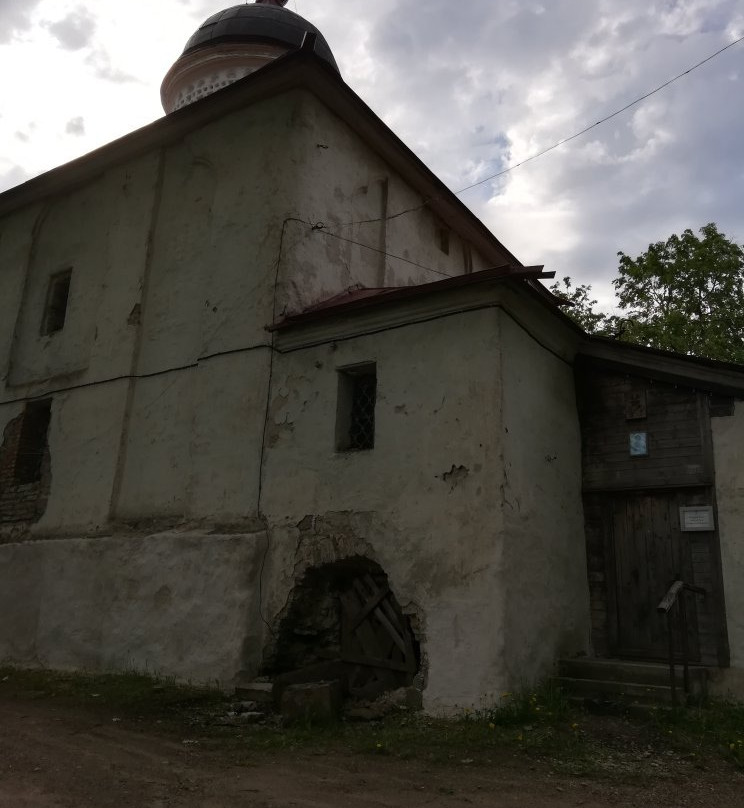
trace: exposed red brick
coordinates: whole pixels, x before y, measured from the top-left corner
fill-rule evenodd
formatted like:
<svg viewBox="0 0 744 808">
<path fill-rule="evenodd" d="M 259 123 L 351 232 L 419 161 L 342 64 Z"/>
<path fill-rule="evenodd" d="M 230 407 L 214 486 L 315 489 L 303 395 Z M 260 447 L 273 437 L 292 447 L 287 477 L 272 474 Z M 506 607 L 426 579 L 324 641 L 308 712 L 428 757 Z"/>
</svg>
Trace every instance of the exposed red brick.
<svg viewBox="0 0 744 808">
<path fill-rule="evenodd" d="M 16 483 L 16 466 L 24 419 L 23 413 L 6 425 L 0 445 L 0 525 L 30 525 L 39 520 L 45 511 L 51 484 L 51 465 L 48 445 L 46 446 L 42 462 L 40 480 L 30 483 L 20 484 Z"/>
</svg>

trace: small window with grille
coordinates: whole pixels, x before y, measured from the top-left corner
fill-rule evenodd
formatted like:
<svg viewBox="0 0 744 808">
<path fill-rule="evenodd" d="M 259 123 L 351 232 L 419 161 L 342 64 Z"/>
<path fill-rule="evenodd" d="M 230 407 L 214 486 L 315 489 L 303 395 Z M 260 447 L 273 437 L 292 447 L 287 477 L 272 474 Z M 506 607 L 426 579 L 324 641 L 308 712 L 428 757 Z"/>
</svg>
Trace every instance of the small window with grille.
<svg viewBox="0 0 744 808">
<path fill-rule="evenodd" d="M 47 436 L 51 413 L 51 398 L 41 401 L 29 402 L 24 410 L 15 463 L 14 474 L 14 483 L 20 485 L 38 482 L 42 475 L 42 463 L 47 447 Z"/>
<path fill-rule="evenodd" d="M 53 275 L 50 279 L 41 330 L 42 335 L 50 335 L 59 331 L 64 327 L 67 311 L 70 288 L 72 269 Z"/>
<path fill-rule="evenodd" d="M 345 452 L 368 450 L 374 448 L 375 428 L 375 412 L 377 381 L 376 376 L 376 365 L 371 363 L 339 369 L 339 377 L 336 434 L 336 451 Z"/>
</svg>

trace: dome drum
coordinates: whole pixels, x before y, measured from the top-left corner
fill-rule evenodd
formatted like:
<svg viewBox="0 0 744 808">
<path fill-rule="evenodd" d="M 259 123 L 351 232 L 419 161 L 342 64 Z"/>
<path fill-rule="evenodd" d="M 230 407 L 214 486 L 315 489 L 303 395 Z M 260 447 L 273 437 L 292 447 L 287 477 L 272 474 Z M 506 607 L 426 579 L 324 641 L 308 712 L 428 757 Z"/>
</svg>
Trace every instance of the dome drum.
<svg viewBox="0 0 744 808">
<path fill-rule="evenodd" d="M 301 47 L 306 33 L 316 34 L 315 53 L 338 72 L 338 68 L 327 42 L 317 28 L 300 16 L 284 8 L 282 3 L 273 1 L 231 7 L 209 17 L 189 39 L 182 54 L 167 73 L 161 88 L 161 99 L 166 113 L 172 112 L 220 89 L 269 64 L 277 58 Z"/>
<path fill-rule="evenodd" d="M 243 45 L 226 44 L 211 47 L 208 52 L 192 54 L 180 58 L 174 65 L 164 79 L 161 89 L 161 99 L 166 112 L 175 111 L 196 101 L 241 79 L 287 53 L 287 49 L 279 45 L 267 43 L 254 45 L 248 53 Z"/>
</svg>

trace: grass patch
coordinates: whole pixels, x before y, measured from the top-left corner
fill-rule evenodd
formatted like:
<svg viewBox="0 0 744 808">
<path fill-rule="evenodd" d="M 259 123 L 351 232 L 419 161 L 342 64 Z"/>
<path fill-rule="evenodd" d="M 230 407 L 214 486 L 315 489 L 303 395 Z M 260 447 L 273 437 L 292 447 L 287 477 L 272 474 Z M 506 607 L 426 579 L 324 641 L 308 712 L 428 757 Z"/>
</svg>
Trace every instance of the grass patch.
<svg viewBox="0 0 744 808">
<path fill-rule="evenodd" d="M 704 706 L 658 712 L 656 719 L 660 733 L 666 736 L 668 743 L 675 749 L 697 755 L 714 752 L 729 760 L 740 769 L 744 771 L 744 704 L 720 699 L 711 699 Z"/>
<path fill-rule="evenodd" d="M 744 770 L 744 705 L 714 700 L 707 707 L 668 712 L 660 710 L 649 720 L 590 715 L 572 706 L 557 688 L 548 686 L 522 693 L 503 694 L 479 710 L 463 710 L 459 717 L 444 719 L 402 710 L 381 721 L 365 723 L 340 722 L 331 726 L 282 726 L 279 718 L 260 725 L 220 726 L 218 719 L 225 716 L 234 700 L 215 688 L 186 686 L 172 680 L 136 672 L 108 675 L 0 668 L 0 697 L 22 701 L 39 701 L 97 714 L 104 720 L 129 720 L 148 730 L 154 729 L 226 754 L 238 761 L 251 760 L 255 754 L 294 751 L 388 756 L 457 766 L 462 765 L 544 765 L 563 775 L 622 780 L 684 775 L 694 769 L 733 765 Z"/>
<path fill-rule="evenodd" d="M 508 727 L 529 724 L 536 724 L 544 726 L 558 726 L 575 713 L 566 697 L 558 687 L 550 683 L 533 690 L 515 693 L 503 693 L 495 704 L 474 713 L 475 717 L 498 726 Z"/>
<path fill-rule="evenodd" d="M 41 669 L 35 670 L 20 670 L 12 668 L 0 668 L 0 694 L 17 699 L 40 700 L 66 706 L 113 712 L 120 718 L 128 718 L 177 721 L 195 719 L 219 706 L 225 699 L 224 694 L 215 688 L 187 686 L 172 679 L 134 671 L 114 674 L 97 674 L 81 672 L 69 673 Z"/>
</svg>

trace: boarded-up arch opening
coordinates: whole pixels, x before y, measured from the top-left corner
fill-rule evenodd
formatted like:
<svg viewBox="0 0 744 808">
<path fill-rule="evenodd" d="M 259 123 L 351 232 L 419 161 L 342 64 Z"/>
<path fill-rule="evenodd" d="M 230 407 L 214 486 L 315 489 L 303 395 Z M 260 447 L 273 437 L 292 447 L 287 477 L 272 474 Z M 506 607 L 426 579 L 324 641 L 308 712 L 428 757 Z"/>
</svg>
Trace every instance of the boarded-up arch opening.
<svg viewBox="0 0 744 808">
<path fill-rule="evenodd" d="M 273 650 L 264 671 L 282 684 L 339 679 L 348 695 L 358 698 L 373 698 L 384 692 L 411 685 L 419 667 L 419 649 L 408 619 L 403 613 L 389 585 L 387 576 L 379 565 L 365 557 L 352 557 L 309 569 L 294 588 L 280 623 Z"/>
</svg>

